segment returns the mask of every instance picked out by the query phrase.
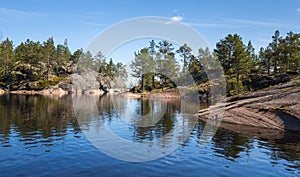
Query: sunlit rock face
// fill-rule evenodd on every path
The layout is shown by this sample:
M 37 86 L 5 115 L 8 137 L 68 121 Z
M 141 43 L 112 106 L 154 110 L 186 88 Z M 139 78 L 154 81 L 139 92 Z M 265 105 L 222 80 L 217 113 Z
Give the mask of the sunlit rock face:
M 108 91 L 111 87 L 111 83 L 112 81 L 110 78 L 106 77 L 99 73 L 89 69 L 87 70 L 79 73 L 75 73 L 71 75 L 72 80 L 71 84 L 65 86 L 68 91 L 77 94 L 88 94 L 101 95 Z

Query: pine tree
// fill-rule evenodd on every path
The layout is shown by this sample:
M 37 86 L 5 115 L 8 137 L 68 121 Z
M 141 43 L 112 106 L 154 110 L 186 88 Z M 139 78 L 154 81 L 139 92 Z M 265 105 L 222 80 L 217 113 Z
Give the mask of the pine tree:
M 133 73 L 132 72 L 132 76 L 137 78 L 141 78 L 141 86 L 143 92 L 145 90 L 145 86 L 144 81 L 146 74 L 150 74 L 153 69 L 153 63 L 152 59 L 153 59 L 150 55 L 150 54 L 147 48 L 144 48 L 137 52 L 135 52 L 135 56 L 134 60 L 130 65 L 131 68 Z
M 268 73 L 266 74 L 270 75 L 271 62 L 272 56 L 272 51 L 269 46 L 265 49 L 262 47 L 261 47 L 259 52 L 259 56 L 260 60 L 259 66 L 261 69 L 263 73 Z
M 286 71 L 290 71 L 290 70 L 295 72 L 299 71 L 300 63 L 300 51 L 299 53 L 300 45 L 300 34 L 296 34 L 291 31 L 290 31 L 282 43 L 282 45 L 285 44 L 281 49 L 285 55 L 285 69 Z
M 52 37 L 50 38 L 46 41 L 43 44 L 43 52 L 44 62 L 46 62 L 46 80 L 49 81 L 49 78 L 51 74 L 53 66 L 54 61 L 56 57 L 55 52 L 55 47 L 53 38 Z
M 190 61 L 191 57 L 192 53 L 191 55 L 192 50 L 187 44 L 183 44 L 185 45 L 180 46 L 178 50 L 175 51 L 179 54 L 180 54 L 180 55 L 183 59 L 183 73 L 185 73 L 187 69 L 188 63 Z
M 106 72 L 107 76 L 109 76 L 110 78 L 114 78 L 116 73 L 116 68 L 114 63 L 113 62 L 112 58 L 110 58 L 109 63 L 108 62 Z
M 70 57 L 70 59 L 73 63 L 77 63 L 79 61 L 80 57 L 83 53 L 83 50 L 82 49 L 78 49 L 74 52 L 73 53 Z
M 227 36 L 219 42 L 218 42 L 216 46 L 215 52 L 224 69 L 225 74 L 229 76 L 228 81 L 229 90 L 235 90 L 236 93 L 240 93 L 242 85 L 241 80 L 241 74 L 245 75 L 250 72 L 244 70 L 249 67 L 248 59 L 247 54 L 247 50 L 240 36 L 236 34 L 232 35 L 230 34 Z M 233 81 L 232 78 L 236 78 Z
M 155 47 L 156 45 L 154 40 L 152 40 L 150 41 L 149 52 L 152 58 L 153 63 L 152 78 L 152 88 L 155 88 L 155 83 L 156 67 L 156 52 Z
M 120 78 L 125 79 L 123 80 L 127 79 L 128 76 L 127 73 L 125 66 L 126 67 L 123 63 L 118 62 L 115 66 L 116 66 L 116 74 L 115 75 Z
M 11 70 L 13 65 L 14 52 L 13 49 L 13 42 L 7 38 L 7 39 L 1 42 L 0 45 L 0 78 L 1 80 L 7 77 Z
M 272 50 L 272 60 L 274 73 L 277 73 L 278 71 L 278 64 L 280 61 L 280 53 L 279 42 L 281 38 L 279 30 L 276 30 L 273 36 L 272 37 L 273 40 L 269 45 Z
M 173 44 L 165 40 L 160 42 L 159 43 L 156 47 L 157 48 L 158 48 L 159 55 L 157 55 L 157 70 L 160 76 L 160 79 L 163 83 L 162 87 L 172 85 L 172 82 L 170 77 L 174 77 L 173 78 L 177 76 L 179 70 L 179 66 L 178 63 L 175 58 L 175 54 L 173 51 L 174 49 Z M 169 78 L 166 77 L 168 76 Z
M 99 73 L 104 73 L 106 69 L 106 67 L 107 65 L 105 56 L 103 55 L 101 51 L 99 51 L 94 58 L 95 67 L 96 71 L 97 69 Z

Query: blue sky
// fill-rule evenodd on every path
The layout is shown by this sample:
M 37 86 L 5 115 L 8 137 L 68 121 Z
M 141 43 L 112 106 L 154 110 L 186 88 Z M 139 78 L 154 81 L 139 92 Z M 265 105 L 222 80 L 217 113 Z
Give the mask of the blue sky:
M 272 35 L 277 28 L 284 34 L 291 30 L 298 33 L 300 32 L 300 0 L 283 0 L 279 1 L 263 0 L 256 0 L 246 1 L 236 0 L 202 1 L 198 0 L 190 1 L 147 0 L 133 1 L 125 1 L 115 0 L 103 1 L 99 0 L 91 1 L 57 1 L 18 0 L 0 1 L 0 28 L 3 38 L 9 37 L 17 45 L 28 38 L 34 40 L 44 41 L 52 35 L 57 43 L 63 43 L 64 39 L 68 39 L 70 49 L 73 51 L 78 48 L 85 48 L 95 36 L 108 27 L 120 21 L 132 18 L 144 16 L 160 16 L 174 19 L 190 25 L 206 38 L 213 48 L 216 42 L 230 33 L 236 33 L 240 34 L 245 42 L 251 40 L 257 51 L 260 46 L 266 46 L 270 41 Z

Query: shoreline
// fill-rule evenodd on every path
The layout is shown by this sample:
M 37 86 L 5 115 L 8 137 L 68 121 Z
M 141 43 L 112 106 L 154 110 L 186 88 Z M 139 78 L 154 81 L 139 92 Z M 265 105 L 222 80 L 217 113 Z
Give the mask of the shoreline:
M 152 99 L 153 98 L 170 99 L 177 99 L 181 97 L 180 95 L 181 94 L 177 92 L 173 92 L 157 93 L 135 93 L 129 92 L 126 92 L 118 94 L 115 96 L 120 96 L 126 98 L 148 98 Z
M 229 123 L 229 124 L 263 128 L 268 129 L 274 129 L 282 131 L 300 131 L 300 86 L 297 84 L 300 83 L 300 78 L 299 78 L 283 84 L 277 85 L 255 92 L 244 95 L 228 97 L 226 100 L 225 110 L 221 124 Z M 200 110 L 198 114 L 197 113 L 198 118 L 206 122 L 211 119 L 209 115 L 211 108 Z
M 239 95 L 228 97 L 226 99 L 226 103 L 224 116 L 220 124 L 226 124 L 242 126 L 255 127 L 266 129 L 284 131 L 300 131 L 300 76 L 286 83 L 281 84 L 269 87 L 258 91 L 243 95 Z M 99 89 L 75 90 L 73 88 L 65 89 L 56 86 L 54 87 L 37 91 L 31 90 L 25 90 L 9 91 L 0 89 L 0 95 L 7 94 L 34 95 L 61 97 L 67 95 L 102 95 L 106 93 Z M 108 92 L 110 94 L 126 98 L 143 99 L 141 98 L 152 99 L 178 99 L 182 98 L 179 92 L 149 93 L 118 92 L 118 94 L 115 94 Z M 212 107 L 204 109 L 201 109 L 197 115 L 200 120 L 207 122 L 210 120 L 209 114 Z

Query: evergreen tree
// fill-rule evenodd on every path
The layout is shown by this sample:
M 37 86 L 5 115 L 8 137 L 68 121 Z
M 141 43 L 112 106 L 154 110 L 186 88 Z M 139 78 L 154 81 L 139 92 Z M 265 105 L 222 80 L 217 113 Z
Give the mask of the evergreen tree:
M 247 75 L 246 74 L 250 72 L 244 70 L 249 67 L 249 63 L 246 61 L 249 61 L 247 55 L 247 50 L 240 36 L 236 34 L 232 35 L 230 34 L 227 36 L 219 42 L 218 42 L 216 46 L 215 52 L 224 69 L 225 74 L 228 75 L 228 82 L 227 86 L 229 87 L 229 90 L 234 90 L 236 94 L 237 93 L 241 92 L 242 87 L 241 78 L 241 74 Z M 231 79 L 235 78 L 235 80 Z
M 156 47 L 157 48 L 158 48 L 159 55 L 157 55 L 158 59 L 156 60 L 157 62 L 157 70 L 160 76 L 160 80 L 163 82 L 163 86 L 161 87 L 164 87 L 164 85 L 169 86 L 173 85 L 170 79 L 172 78 L 167 78 L 167 76 L 171 77 L 175 77 L 178 75 L 179 67 L 178 63 L 175 58 L 175 54 L 173 51 L 174 49 L 173 44 L 165 40 L 160 42 L 159 43 Z
M 190 61 L 188 63 L 188 70 L 191 75 L 192 75 L 193 79 L 197 81 L 199 78 L 199 77 L 203 70 L 201 69 L 203 69 L 201 64 L 200 63 L 199 59 L 193 55 L 191 55 Z
M 116 66 L 116 74 L 115 75 L 120 78 L 125 79 L 127 79 L 128 75 L 127 77 L 127 72 L 125 67 L 127 67 L 122 63 L 118 62 L 115 66 Z
M 284 65 L 285 71 L 292 71 L 296 72 L 299 71 L 300 63 L 300 51 L 299 53 L 300 45 L 300 34 L 296 34 L 291 31 L 287 34 L 287 35 L 283 42 L 282 40 L 281 44 L 282 42 L 281 46 L 283 45 L 283 47 L 281 47 L 282 53 L 284 54 Z
M 149 52 L 152 58 L 153 63 L 153 67 L 151 68 L 153 68 L 152 73 L 152 88 L 156 87 L 155 86 L 155 82 L 156 68 L 156 51 L 155 49 L 156 45 L 154 40 L 152 40 L 150 41 Z
M 132 69 L 132 76 L 137 78 L 141 78 L 141 87 L 144 92 L 145 87 L 144 83 L 144 81 L 146 74 L 152 73 L 151 72 L 153 68 L 153 63 L 152 59 L 153 59 L 150 55 L 150 54 L 147 48 L 144 48 L 137 52 L 135 52 L 135 56 L 134 60 L 130 65 L 130 66 Z
M 280 61 L 280 52 L 279 43 L 281 38 L 279 30 L 276 30 L 273 36 L 272 35 L 272 40 L 273 40 L 269 45 L 272 50 L 272 61 L 274 73 L 277 73 L 278 69 L 278 64 Z
M 82 49 L 78 49 L 74 52 L 73 53 L 70 57 L 70 59 L 73 63 L 77 63 L 79 61 L 80 57 L 83 53 L 83 50 Z
M 110 77 L 110 78 L 114 78 L 116 74 L 116 67 L 114 63 L 113 62 L 112 58 L 110 58 L 108 65 L 107 63 L 106 75 Z
M 95 64 L 95 69 L 98 70 L 99 73 L 105 73 L 107 64 L 106 62 L 106 58 L 105 57 L 102 53 L 102 52 L 99 51 L 96 55 L 94 59 L 95 61 L 94 60 Z
M 261 47 L 259 52 L 260 64 L 259 63 L 260 70 L 264 73 L 268 73 L 266 74 L 270 75 L 271 62 L 272 56 L 272 51 L 269 46 L 265 49 L 262 47 Z
M 1 42 L 0 45 L 0 78 L 1 80 L 7 78 L 12 68 L 13 64 L 14 55 L 13 46 L 13 42 L 7 38 L 7 39 Z
M 92 70 L 97 71 L 97 69 L 95 69 L 94 65 L 94 61 L 92 53 L 89 51 L 85 52 L 83 52 L 80 57 L 80 60 L 78 62 L 80 68 L 83 69 L 94 69 Z
M 180 55 L 183 59 L 183 73 L 185 73 L 187 69 L 188 63 L 190 61 L 191 57 L 192 53 L 191 55 L 192 50 L 187 44 L 183 44 L 185 45 L 180 46 L 178 50 L 175 51 L 180 54 Z
M 54 61 L 56 58 L 55 47 L 53 38 L 52 37 L 50 38 L 46 41 L 43 44 L 43 57 L 44 57 L 43 61 L 46 62 L 46 80 L 49 81 L 49 78 L 52 72 L 53 65 Z

